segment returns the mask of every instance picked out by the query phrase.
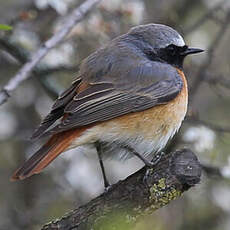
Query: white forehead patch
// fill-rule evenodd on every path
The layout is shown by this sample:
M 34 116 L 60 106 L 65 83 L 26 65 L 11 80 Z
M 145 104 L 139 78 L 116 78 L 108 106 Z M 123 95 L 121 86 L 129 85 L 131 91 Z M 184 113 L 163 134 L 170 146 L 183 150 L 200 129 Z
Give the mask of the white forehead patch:
M 185 42 L 181 35 L 177 34 L 180 36 L 178 38 L 174 38 L 173 40 L 173 44 L 177 46 L 184 46 L 185 44 Z M 169 43 L 168 45 L 170 45 Z
M 169 39 L 159 40 L 157 41 L 161 41 L 157 43 L 158 48 L 163 48 L 167 47 L 167 46 L 172 44 L 176 46 L 182 47 L 185 46 L 185 42 L 181 35 L 179 34 L 176 35 L 178 36 Z

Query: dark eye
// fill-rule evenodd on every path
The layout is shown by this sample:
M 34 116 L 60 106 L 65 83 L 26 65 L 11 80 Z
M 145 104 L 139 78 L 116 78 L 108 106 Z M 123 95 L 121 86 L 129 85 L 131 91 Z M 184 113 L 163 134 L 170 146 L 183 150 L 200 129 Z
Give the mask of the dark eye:
M 186 46 L 185 44 L 182 48 L 181 46 L 181 52 L 183 52 L 187 50 L 188 48 L 187 44 Z
M 172 44 L 166 47 L 167 51 L 170 55 L 175 55 L 177 51 L 177 47 L 174 45 Z

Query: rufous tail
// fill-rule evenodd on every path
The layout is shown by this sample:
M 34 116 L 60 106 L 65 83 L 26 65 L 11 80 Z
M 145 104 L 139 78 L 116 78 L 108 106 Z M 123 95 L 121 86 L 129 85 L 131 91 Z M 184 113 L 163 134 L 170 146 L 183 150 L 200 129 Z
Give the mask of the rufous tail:
M 39 173 L 47 166 L 59 155 L 69 147 L 72 141 L 78 137 L 84 132 L 86 128 L 78 128 L 80 129 L 67 131 L 56 134 L 55 134 L 50 138 L 46 144 L 45 144 L 35 153 L 16 171 L 15 172 L 11 178 L 11 181 L 20 180 L 24 179 L 33 175 L 33 174 L 37 174 Z

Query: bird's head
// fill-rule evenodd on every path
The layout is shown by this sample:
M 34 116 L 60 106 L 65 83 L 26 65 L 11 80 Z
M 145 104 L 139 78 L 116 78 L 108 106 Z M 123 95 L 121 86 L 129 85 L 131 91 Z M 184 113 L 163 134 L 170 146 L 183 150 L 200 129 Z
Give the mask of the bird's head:
M 138 40 L 137 44 L 147 57 L 149 59 L 155 61 L 159 61 L 167 63 L 175 66 L 182 69 L 183 65 L 184 58 L 188 55 L 203 52 L 204 50 L 196 48 L 191 48 L 186 45 L 184 40 L 180 34 L 176 31 L 170 27 L 165 25 L 159 24 L 148 24 L 146 25 L 142 25 L 134 27 L 127 33 L 134 38 L 134 40 Z

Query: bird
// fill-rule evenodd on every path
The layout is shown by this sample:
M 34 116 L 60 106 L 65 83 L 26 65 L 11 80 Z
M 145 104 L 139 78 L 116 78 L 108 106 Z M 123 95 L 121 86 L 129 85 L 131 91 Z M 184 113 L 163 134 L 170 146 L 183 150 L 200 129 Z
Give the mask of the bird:
M 107 158 L 114 158 L 120 160 L 125 160 L 135 156 L 139 158 L 147 165 L 153 165 L 153 161 L 148 159 L 156 157 L 179 129 L 186 114 L 188 101 L 188 92 L 187 81 L 183 71 L 184 58 L 188 55 L 202 52 L 205 50 L 187 47 L 182 36 L 175 30 L 167 25 L 150 23 L 133 27 L 127 33 L 113 39 L 83 60 L 76 78 L 68 89 L 61 93 L 54 103 L 50 111 L 30 138 L 36 140 L 43 137 L 49 137 L 48 141 L 23 164 L 12 176 L 11 180 L 21 180 L 39 173 L 58 156 L 67 150 L 81 146 L 92 146 L 96 149 L 103 175 L 105 187 L 109 186 L 104 167 L 103 160 Z

